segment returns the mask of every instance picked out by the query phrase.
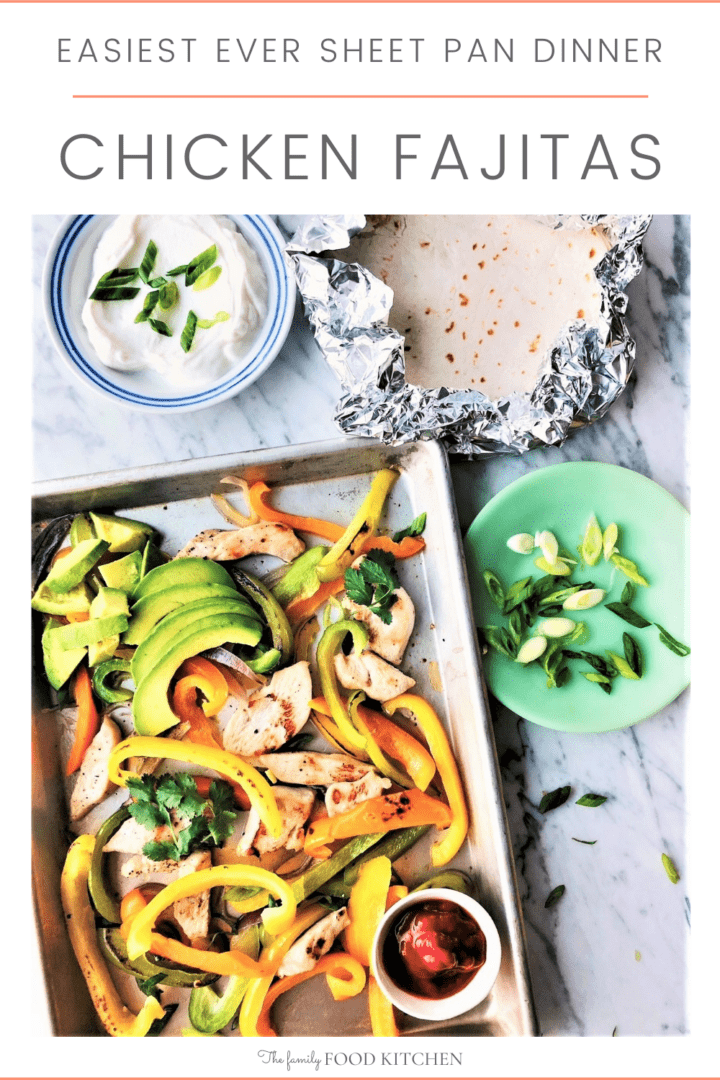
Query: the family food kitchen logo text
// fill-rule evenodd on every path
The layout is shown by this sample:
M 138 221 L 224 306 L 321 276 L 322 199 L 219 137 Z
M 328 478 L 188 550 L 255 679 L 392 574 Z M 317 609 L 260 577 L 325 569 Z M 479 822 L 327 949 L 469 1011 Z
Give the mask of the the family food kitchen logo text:
M 326 1052 L 319 1054 L 314 1051 L 299 1054 L 289 1050 L 259 1050 L 257 1054 L 259 1061 L 263 1066 L 282 1067 L 284 1071 L 291 1072 L 296 1070 L 320 1072 L 324 1069 L 337 1069 L 345 1072 L 349 1069 L 366 1069 L 372 1066 L 380 1066 L 426 1068 L 462 1066 L 462 1053 L 443 1051 L 386 1051 L 376 1054 L 371 1051 L 345 1052 Z
M 656 72 L 663 61 L 663 43 L 658 37 L 490 37 L 308 37 L 174 37 L 94 38 L 62 36 L 54 41 L 54 62 L 78 75 L 77 99 L 107 99 L 208 98 L 237 99 L 240 124 L 201 130 L 184 139 L 150 128 L 162 114 L 162 103 L 146 114 L 154 119 L 125 132 L 89 125 L 59 138 L 59 163 L 66 177 L 85 182 L 106 178 L 136 182 L 190 178 L 197 181 L 310 181 L 361 180 L 380 177 L 398 181 L 586 180 L 590 178 L 653 180 L 661 174 L 660 137 L 648 130 L 618 133 L 610 117 L 605 131 L 584 124 L 579 131 L 562 130 L 543 109 L 542 129 L 511 134 L 492 130 L 492 103 L 476 101 L 478 123 L 431 136 L 418 129 L 417 122 L 399 120 L 397 131 L 362 135 L 347 129 L 306 132 L 295 122 L 291 131 L 268 130 L 261 122 L 249 129 L 246 117 L 260 117 L 262 99 L 305 100 L 305 115 L 322 116 L 323 98 L 388 99 L 402 119 L 405 99 L 542 98 L 647 98 L 647 94 L 617 93 L 618 73 L 628 79 L 642 68 Z M 563 65 L 572 66 L 574 93 L 545 93 L 548 78 Z M 91 92 L 98 72 L 113 72 L 115 85 L 129 78 L 132 93 Z M 498 93 L 503 88 L 516 89 L 514 75 L 517 69 L 533 70 L 534 94 Z M 162 70 L 167 93 L 142 93 L 142 73 Z M 193 94 L 187 75 L 194 65 L 203 74 L 202 91 Z M 278 93 L 278 72 L 293 75 L 293 92 Z M 207 71 L 217 72 L 217 88 L 233 92 L 207 93 Z M 389 91 L 398 85 L 382 76 L 403 70 L 402 94 Z M 615 92 L 596 94 L 599 85 Z M 627 101 L 612 102 L 627 109 Z

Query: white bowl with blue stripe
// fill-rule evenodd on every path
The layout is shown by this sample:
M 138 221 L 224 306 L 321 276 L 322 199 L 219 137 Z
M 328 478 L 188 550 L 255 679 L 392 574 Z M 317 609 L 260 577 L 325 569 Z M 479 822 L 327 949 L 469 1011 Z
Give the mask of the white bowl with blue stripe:
M 92 261 L 100 237 L 112 221 L 114 215 L 77 215 L 66 218 L 52 243 L 45 267 L 43 290 L 46 318 L 50 333 L 60 354 L 72 372 L 85 384 L 108 399 L 130 409 L 156 413 L 189 412 L 205 408 L 236 395 L 257 379 L 275 359 L 287 336 L 292 322 L 295 302 L 295 282 L 285 263 L 283 238 L 271 218 L 261 215 L 223 215 L 231 219 L 258 256 L 267 280 L 268 290 L 267 314 L 248 353 L 231 369 L 209 385 L 196 389 L 174 387 L 154 371 L 121 372 L 107 367 L 101 362 L 91 344 L 81 316 L 83 305 L 92 288 Z

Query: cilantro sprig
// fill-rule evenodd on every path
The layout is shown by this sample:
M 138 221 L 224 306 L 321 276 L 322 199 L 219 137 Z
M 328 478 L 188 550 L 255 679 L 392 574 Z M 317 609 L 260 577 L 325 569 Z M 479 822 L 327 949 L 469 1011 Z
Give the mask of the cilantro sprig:
M 358 569 L 351 567 L 346 570 L 344 579 L 346 592 L 349 599 L 368 608 L 370 612 L 377 615 L 386 625 L 390 625 L 392 621 L 391 609 L 397 599 L 395 590 L 400 586 L 395 569 L 395 559 L 391 553 L 376 549 L 371 556 L 365 556 Z
M 171 840 L 151 840 L 143 846 L 143 854 L 152 861 L 180 860 L 201 846 L 222 844 L 230 834 L 237 815 L 231 786 L 222 781 L 212 781 L 207 799 L 200 795 L 194 778 L 190 774 L 180 773 L 173 775 L 130 777 L 127 784 L 134 800 L 128 808 L 131 815 L 140 825 L 152 830 L 165 826 L 170 830 Z M 188 822 L 179 828 L 178 821 Z

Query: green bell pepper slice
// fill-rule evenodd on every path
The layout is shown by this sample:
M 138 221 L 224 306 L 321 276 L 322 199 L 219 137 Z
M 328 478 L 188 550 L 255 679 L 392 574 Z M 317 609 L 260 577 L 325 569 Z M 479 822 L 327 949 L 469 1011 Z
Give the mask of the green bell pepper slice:
M 344 701 L 340 694 L 334 664 L 334 657 L 340 650 L 345 637 L 348 633 L 352 634 L 355 651 L 360 654 L 368 645 L 369 635 L 366 627 L 359 621 L 343 619 L 329 625 L 324 631 L 318 644 L 316 656 L 323 694 L 330 709 L 334 721 L 344 737 L 349 749 L 366 750 L 366 740 L 354 726 Z

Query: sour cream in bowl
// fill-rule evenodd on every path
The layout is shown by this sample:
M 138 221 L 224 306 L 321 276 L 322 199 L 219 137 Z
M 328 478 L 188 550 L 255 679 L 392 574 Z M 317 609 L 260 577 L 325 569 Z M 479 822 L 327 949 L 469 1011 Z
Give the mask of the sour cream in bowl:
M 46 263 L 44 294 L 48 324 L 58 350 L 71 369 L 87 385 L 127 407 L 153 412 L 194 411 L 231 397 L 257 379 L 277 355 L 287 335 L 294 311 L 295 286 L 284 261 L 282 237 L 271 220 L 260 216 L 196 216 L 125 215 L 72 217 L 62 224 Z

